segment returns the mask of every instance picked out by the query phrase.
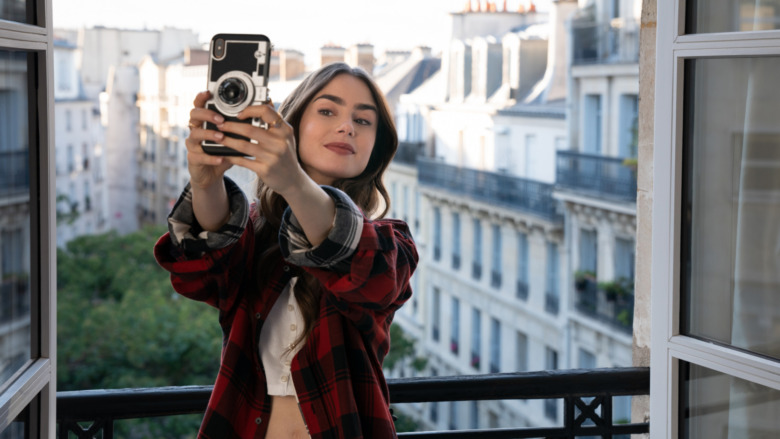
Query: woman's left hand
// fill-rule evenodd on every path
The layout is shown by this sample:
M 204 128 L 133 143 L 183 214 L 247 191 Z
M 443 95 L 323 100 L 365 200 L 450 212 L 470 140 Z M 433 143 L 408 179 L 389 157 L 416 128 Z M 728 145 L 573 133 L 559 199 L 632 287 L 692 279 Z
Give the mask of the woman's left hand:
M 225 122 L 220 131 L 237 134 L 256 141 L 257 143 L 225 136 L 221 143 L 242 153 L 252 158 L 233 156 L 226 156 L 225 159 L 234 164 L 252 170 L 269 187 L 274 191 L 284 196 L 288 189 L 295 187 L 306 175 L 298 162 L 297 153 L 297 147 L 292 126 L 288 124 L 274 108 L 271 103 L 248 107 L 238 114 L 237 118 L 241 120 L 257 118 L 268 123 L 268 128 L 256 127 L 246 123 L 230 122 Z

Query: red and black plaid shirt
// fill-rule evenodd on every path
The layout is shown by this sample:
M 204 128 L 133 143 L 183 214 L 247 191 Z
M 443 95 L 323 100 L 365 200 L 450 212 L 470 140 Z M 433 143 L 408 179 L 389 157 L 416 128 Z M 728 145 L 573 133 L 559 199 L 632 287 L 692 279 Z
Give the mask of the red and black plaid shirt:
M 343 192 L 324 186 L 336 203 L 337 211 L 334 230 L 325 242 L 314 248 L 300 248 L 305 237 L 288 209 L 280 235 L 280 242 L 285 260 L 278 262 L 268 283 L 259 294 L 247 294 L 257 286 L 253 271 L 254 243 L 253 221 L 259 218 L 247 214 L 247 202 L 238 188 L 226 178 L 231 204 L 232 219 L 217 233 L 200 232 L 191 210 L 191 193 L 187 187 L 169 217 L 170 232 L 159 239 L 154 251 L 159 264 L 171 273 L 172 284 L 177 292 L 189 298 L 205 302 L 218 308 L 223 337 L 221 365 L 198 438 L 265 438 L 271 407 L 258 348 L 259 335 L 271 309 L 298 266 L 320 279 L 323 290 L 319 317 L 310 335 L 292 363 L 291 372 L 302 414 L 312 438 L 395 438 L 396 434 L 389 408 L 389 394 L 382 370 L 382 362 L 389 349 L 389 329 L 394 313 L 412 294 L 409 279 L 417 263 L 418 255 L 407 225 L 400 220 L 367 220 Z

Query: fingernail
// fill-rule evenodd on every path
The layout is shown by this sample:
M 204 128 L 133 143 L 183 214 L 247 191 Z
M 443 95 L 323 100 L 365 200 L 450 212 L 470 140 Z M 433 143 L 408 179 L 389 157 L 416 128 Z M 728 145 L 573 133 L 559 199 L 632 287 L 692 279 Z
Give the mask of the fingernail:
M 215 114 L 214 119 L 216 122 L 222 124 L 220 123 L 224 122 L 224 118 L 220 115 L 216 115 Z
M 221 140 L 224 136 L 224 134 L 219 132 L 217 133 L 215 133 L 215 138 L 219 140 Z

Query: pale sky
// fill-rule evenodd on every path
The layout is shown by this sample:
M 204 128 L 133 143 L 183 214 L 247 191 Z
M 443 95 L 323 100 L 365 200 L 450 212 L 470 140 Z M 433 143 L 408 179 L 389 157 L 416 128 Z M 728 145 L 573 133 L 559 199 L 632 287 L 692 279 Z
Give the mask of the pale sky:
M 307 64 L 314 61 L 308 57 L 315 55 L 321 46 L 330 42 L 346 47 L 358 43 L 372 43 L 375 47 L 375 54 L 379 55 L 386 50 L 409 50 L 415 46 L 426 45 L 432 48 L 435 55 L 443 49 L 449 37 L 449 13 L 463 10 L 468 0 L 219 0 L 215 1 L 195 0 L 53 0 L 53 18 L 55 28 L 74 29 L 99 25 L 129 29 L 158 29 L 165 27 L 192 29 L 198 33 L 200 41 L 207 42 L 215 33 L 261 33 L 267 35 L 277 48 L 294 49 L 304 52 Z M 516 10 L 520 4 L 527 5 L 530 0 L 507 0 L 508 10 Z M 504 0 L 494 0 L 500 9 Z M 475 8 L 477 0 L 471 0 Z

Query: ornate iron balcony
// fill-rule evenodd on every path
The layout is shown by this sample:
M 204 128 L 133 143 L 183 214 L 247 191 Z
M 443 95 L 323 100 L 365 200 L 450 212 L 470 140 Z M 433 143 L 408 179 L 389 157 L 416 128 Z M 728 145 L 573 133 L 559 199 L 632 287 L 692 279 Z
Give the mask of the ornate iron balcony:
M 623 159 L 598 155 L 580 153 L 575 151 L 557 151 L 556 186 L 560 189 L 565 189 L 601 198 L 624 202 L 636 202 L 637 180 L 635 171 L 623 164 Z
M 474 439 L 551 437 L 573 439 L 579 436 L 594 436 L 611 437 L 618 435 L 648 433 L 649 423 L 615 424 L 612 419 L 612 396 L 649 395 L 650 373 L 649 368 L 618 368 L 614 369 L 584 369 L 439 377 L 424 377 L 387 380 L 393 404 L 421 402 L 528 399 L 564 399 L 563 422 L 561 426 L 545 428 L 510 428 L 399 433 L 400 439 L 442 438 Z M 72 432 L 79 438 L 96 438 L 101 431 L 103 439 L 113 439 L 113 424 L 114 420 L 203 413 L 211 393 L 211 386 L 188 386 L 144 389 L 98 390 L 57 392 L 57 419 L 60 439 L 66 439 Z
M 598 22 L 590 20 L 573 20 L 572 25 L 572 53 L 574 65 L 593 64 L 623 64 L 638 63 L 639 55 L 639 37 L 640 25 L 637 20 L 617 18 L 607 22 Z
M 562 216 L 557 212 L 555 201 L 552 197 L 554 185 L 508 175 L 455 166 L 425 158 L 418 157 L 417 163 L 419 184 L 443 189 L 459 196 L 465 195 L 476 200 L 533 214 L 551 221 L 562 222 Z

